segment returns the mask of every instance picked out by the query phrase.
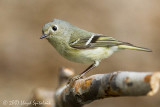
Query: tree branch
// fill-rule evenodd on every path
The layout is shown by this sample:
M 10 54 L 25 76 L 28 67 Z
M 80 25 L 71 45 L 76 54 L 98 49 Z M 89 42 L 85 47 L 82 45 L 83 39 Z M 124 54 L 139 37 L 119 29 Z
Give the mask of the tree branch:
M 160 73 L 160 72 L 153 72 L 155 73 L 147 72 L 134 72 L 123 71 L 119 72 L 115 72 L 106 74 L 99 74 L 93 75 L 89 77 L 75 81 L 74 81 L 69 84 L 67 84 L 68 79 L 66 82 L 62 84 L 60 83 L 58 88 L 56 92 L 55 93 L 55 97 L 56 107 L 80 107 L 93 101 L 99 99 L 110 97 L 129 96 L 146 96 L 144 95 L 151 96 L 158 92 L 159 87 Z M 64 69 L 60 72 L 64 75 L 67 75 L 67 71 L 70 69 Z M 64 79 L 60 77 L 60 81 L 62 79 Z M 64 77 L 66 78 L 68 76 Z
M 99 99 L 111 97 L 132 96 L 152 96 L 158 92 L 159 88 L 160 72 L 129 72 L 127 71 L 115 72 L 104 74 L 98 74 L 90 76 L 89 77 L 73 81 L 68 84 L 68 80 L 72 77 L 73 77 L 74 73 L 72 69 L 64 68 L 63 67 L 60 71 L 59 76 L 59 82 L 58 87 L 56 91 L 49 91 L 42 89 L 38 89 L 34 91 L 34 96 L 32 99 L 38 102 L 41 101 L 49 102 L 49 104 L 44 103 L 43 105 L 36 105 L 36 107 L 82 107 L 82 106 L 91 102 Z

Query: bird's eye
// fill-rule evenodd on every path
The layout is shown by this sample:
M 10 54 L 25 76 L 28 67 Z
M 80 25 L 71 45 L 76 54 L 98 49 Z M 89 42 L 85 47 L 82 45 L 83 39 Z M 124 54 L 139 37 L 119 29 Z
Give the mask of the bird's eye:
M 57 29 L 57 26 L 53 26 L 52 29 L 54 31 L 58 30 Z

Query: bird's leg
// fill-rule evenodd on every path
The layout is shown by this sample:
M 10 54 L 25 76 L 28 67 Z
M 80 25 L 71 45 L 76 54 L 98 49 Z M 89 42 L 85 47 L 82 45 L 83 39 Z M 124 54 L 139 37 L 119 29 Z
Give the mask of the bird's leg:
M 91 70 L 99 65 L 99 61 L 96 61 L 91 65 L 84 71 L 78 75 L 79 77 L 80 78 L 81 78 L 87 73 Z
M 96 61 L 91 65 L 84 71 L 78 75 L 70 79 L 68 83 L 71 83 L 69 82 L 73 81 L 77 80 L 81 78 L 87 73 L 91 70 L 99 65 L 99 61 Z

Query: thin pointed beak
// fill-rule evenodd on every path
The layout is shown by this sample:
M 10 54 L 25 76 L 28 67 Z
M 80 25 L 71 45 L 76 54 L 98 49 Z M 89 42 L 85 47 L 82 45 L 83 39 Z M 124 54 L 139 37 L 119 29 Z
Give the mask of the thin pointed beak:
M 39 38 L 42 39 L 46 37 L 48 36 L 45 34 L 44 34 Z

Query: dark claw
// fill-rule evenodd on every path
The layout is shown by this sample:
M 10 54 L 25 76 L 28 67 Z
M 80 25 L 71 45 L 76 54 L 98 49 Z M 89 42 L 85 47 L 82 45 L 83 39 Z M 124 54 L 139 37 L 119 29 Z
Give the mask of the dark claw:
M 45 34 L 41 36 L 40 39 L 42 39 L 48 36 Z

